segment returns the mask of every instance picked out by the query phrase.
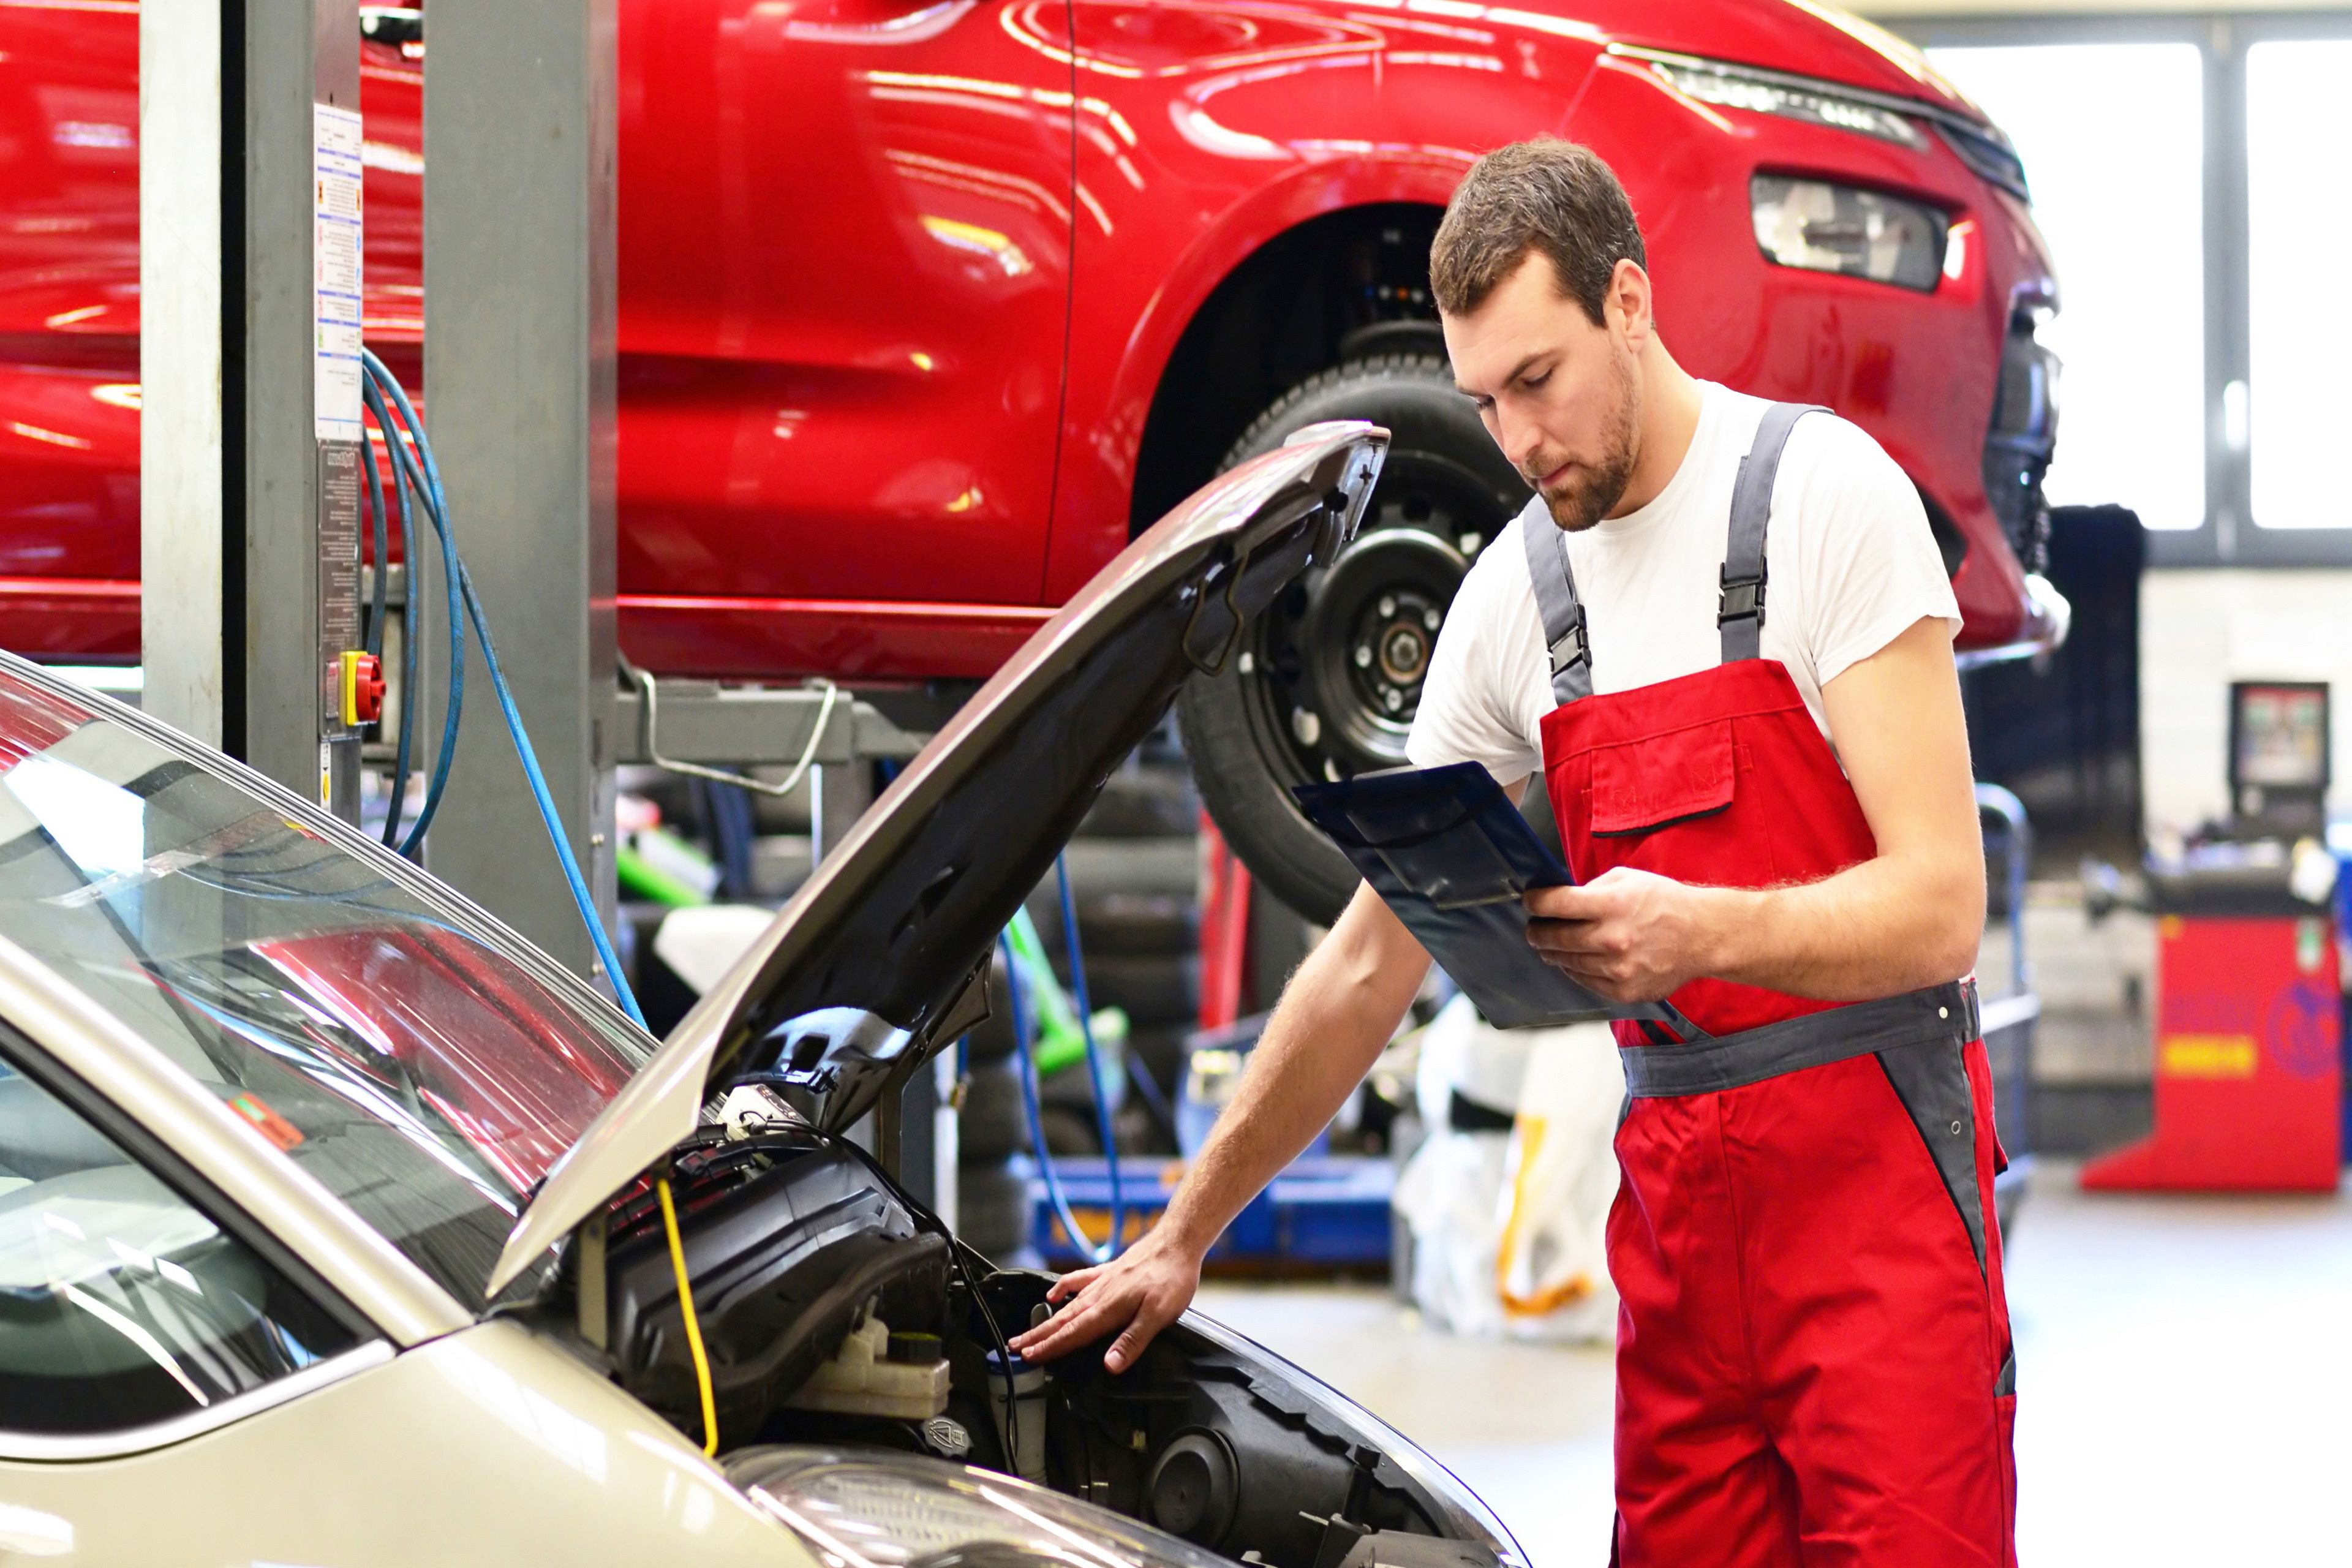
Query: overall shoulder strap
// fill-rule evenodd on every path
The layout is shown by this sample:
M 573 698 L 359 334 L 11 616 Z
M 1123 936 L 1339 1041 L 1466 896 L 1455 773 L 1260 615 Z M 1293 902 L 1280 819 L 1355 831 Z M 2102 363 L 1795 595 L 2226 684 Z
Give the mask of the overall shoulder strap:
M 1591 695 L 1592 688 L 1583 610 L 1576 592 L 1567 551 L 1565 532 L 1556 525 L 1538 494 L 1518 519 L 1549 657 L 1553 696 L 1562 705 Z
M 1809 412 L 1829 412 L 1817 405 L 1775 403 L 1766 408 L 1750 450 L 1741 460 L 1730 505 L 1728 541 L 1722 573 L 1718 617 L 1722 659 L 1726 663 L 1759 657 L 1767 582 L 1766 539 L 1777 472 L 1785 444 L 1796 422 Z

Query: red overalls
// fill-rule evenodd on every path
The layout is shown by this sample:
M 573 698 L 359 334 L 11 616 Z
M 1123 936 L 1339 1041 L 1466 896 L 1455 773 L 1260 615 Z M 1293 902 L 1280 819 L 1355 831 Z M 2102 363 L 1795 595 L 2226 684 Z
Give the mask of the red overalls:
M 1620 1291 L 1614 1560 L 1630 1568 L 1868 1564 L 1873 1568 L 2012 1565 L 2014 1374 L 1991 1186 L 2000 1156 L 1972 981 L 1843 1007 L 1705 978 L 1675 991 L 1673 1002 L 1710 1038 L 1676 1046 L 1651 1025 L 1616 1025 L 1631 1091 L 1615 1144 L 1622 1176 L 1607 1229 L 1612 1274 Z M 1541 726 L 1546 776 L 1568 858 L 1581 880 L 1622 864 L 1694 883 L 1755 888 L 1822 879 L 1875 853 L 1855 795 L 1783 666 L 1759 658 L 1766 525 L 1780 448 L 1804 406 L 1770 406 L 1735 487 L 1723 587 L 1721 666 L 1624 692 L 1595 695 L 1563 537 L 1537 501 L 1523 525 L 1559 704 Z

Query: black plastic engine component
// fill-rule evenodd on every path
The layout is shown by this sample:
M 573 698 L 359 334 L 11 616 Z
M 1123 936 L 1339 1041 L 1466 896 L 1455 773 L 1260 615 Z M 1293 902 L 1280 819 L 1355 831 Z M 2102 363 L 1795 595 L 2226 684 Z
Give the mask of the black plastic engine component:
M 1192 1539 L 1222 1539 L 1232 1525 L 1239 1487 L 1238 1468 L 1229 1445 L 1213 1430 L 1183 1432 L 1160 1452 L 1147 1482 L 1149 1514 L 1162 1528 Z
M 947 1246 L 938 1235 L 919 1231 L 909 1212 L 854 1158 L 798 1130 L 733 1142 L 713 1129 L 696 1140 L 676 1159 L 670 1180 L 723 1440 L 743 1441 L 830 1356 L 869 1304 L 893 1327 L 927 1328 L 940 1321 L 947 1300 Z M 624 1387 L 691 1432 L 699 1430 L 699 1401 L 658 1203 L 649 1185 L 618 1203 L 607 1220 L 607 1342 Z
M 1473 1543 L 1423 1535 L 1381 1531 L 1361 1537 L 1343 1559 L 1339 1568 L 1492 1568 L 1492 1553 Z
M 1176 1325 L 1165 1331 L 1137 1367 L 1118 1377 L 1103 1373 L 1097 1346 L 1054 1363 L 1051 1408 L 1055 1483 L 1230 1556 L 1251 1552 L 1272 1568 L 1335 1568 L 1360 1541 L 1396 1535 L 1436 1537 L 1442 1512 L 1396 1465 L 1285 1387 L 1279 1379 Z

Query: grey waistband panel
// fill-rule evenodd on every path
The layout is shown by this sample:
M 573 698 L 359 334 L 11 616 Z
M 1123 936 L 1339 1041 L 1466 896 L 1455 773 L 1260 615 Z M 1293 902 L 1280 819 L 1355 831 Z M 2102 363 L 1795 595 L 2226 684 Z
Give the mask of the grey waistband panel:
M 1976 984 L 1971 979 L 1831 1009 L 1691 1045 L 1619 1047 L 1632 1098 L 1667 1098 L 1741 1088 L 1789 1073 L 1904 1046 L 1943 1040 L 1956 1047 L 1979 1037 Z
M 1592 691 L 1589 647 L 1582 607 L 1578 596 L 1568 555 L 1565 532 L 1555 522 L 1539 493 L 1520 513 L 1519 523 L 1548 653 L 1555 701 L 1563 705 L 1590 696 Z

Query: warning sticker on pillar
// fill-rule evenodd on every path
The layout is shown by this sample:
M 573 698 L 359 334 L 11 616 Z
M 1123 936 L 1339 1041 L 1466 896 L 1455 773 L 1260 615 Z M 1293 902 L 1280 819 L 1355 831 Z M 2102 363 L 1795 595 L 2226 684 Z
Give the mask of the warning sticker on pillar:
M 321 102 L 314 105 L 314 211 L 315 436 L 318 440 L 360 441 L 362 434 L 360 354 L 362 330 L 362 123 L 361 114 Z
M 313 303 L 316 592 L 318 733 L 321 742 L 320 797 L 331 811 L 357 821 L 358 731 L 342 701 L 342 656 L 363 647 L 359 595 L 362 465 L 367 458 L 362 412 L 363 132 L 361 114 L 332 103 L 313 101 Z
M 318 447 L 317 565 L 320 693 L 320 732 L 322 738 L 345 738 L 357 732 L 343 701 L 343 655 L 363 647 L 359 584 L 362 448 L 349 439 L 321 440 Z

